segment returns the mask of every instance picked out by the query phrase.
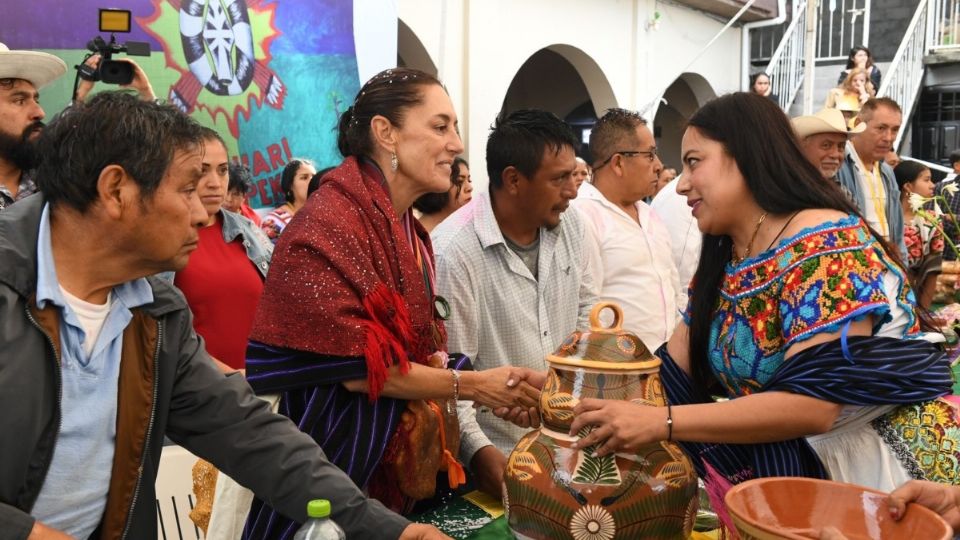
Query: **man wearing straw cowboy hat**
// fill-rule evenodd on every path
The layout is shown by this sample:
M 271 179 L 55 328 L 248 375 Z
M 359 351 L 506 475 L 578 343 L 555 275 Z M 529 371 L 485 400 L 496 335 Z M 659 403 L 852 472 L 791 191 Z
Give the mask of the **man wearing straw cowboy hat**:
M 812 115 L 800 116 L 791 120 L 800 141 L 803 152 L 806 157 L 818 170 L 825 180 L 836 180 L 836 176 L 844 160 L 847 142 L 853 136 L 863 132 L 867 127 L 862 122 L 852 129 L 848 129 L 846 121 L 841 111 L 837 109 L 823 109 Z
M 66 72 L 66 64 L 56 56 L 46 53 L 33 51 L 9 50 L 7 46 L 0 42 L 0 210 L 35 192 L 36 186 L 29 173 L 36 165 L 37 158 L 36 143 L 44 124 L 42 123 L 45 113 L 39 104 L 39 89 L 54 81 Z

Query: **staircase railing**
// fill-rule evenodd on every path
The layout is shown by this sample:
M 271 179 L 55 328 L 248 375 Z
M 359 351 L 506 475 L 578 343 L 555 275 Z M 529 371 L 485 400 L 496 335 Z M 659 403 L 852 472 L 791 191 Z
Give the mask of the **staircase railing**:
M 802 85 L 804 76 L 803 61 L 805 34 L 804 30 L 806 19 L 806 0 L 801 0 L 794 3 L 793 17 L 788 27 L 784 32 L 782 40 L 774 53 L 766 70 L 771 80 L 772 93 L 777 95 L 779 105 L 785 112 L 789 109 Z
M 871 11 L 871 0 L 819 0 L 817 9 L 818 15 L 816 23 L 818 29 L 815 51 L 816 61 L 846 60 L 850 48 L 856 45 L 868 46 L 870 34 L 869 27 Z
M 925 166 L 929 169 L 941 172 L 945 175 L 951 174 L 955 172 L 952 168 L 944 166 L 940 164 L 927 161 L 918 158 L 902 156 L 902 159 L 917 162 Z
M 931 0 L 933 12 L 928 24 L 930 35 L 930 49 L 934 50 L 942 48 L 954 48 L 960 45 L 960 0 Z
M 877 94 L 878 96 L 891 98 L 897 102 L 903 111 L 903 121 L 908 122 L 919 94 L 924 75 L 923 59 L 928 49 L 928 39 L 932 33 L 933 23 L 940 19 L 928 19 L 931 4 L 937 4 L 938 0 L 922 0 L 913 17 L 893 60 L 885 73 Z M 906 129 L 901 129 L 894 143 L 894 149 L 898 149 Z

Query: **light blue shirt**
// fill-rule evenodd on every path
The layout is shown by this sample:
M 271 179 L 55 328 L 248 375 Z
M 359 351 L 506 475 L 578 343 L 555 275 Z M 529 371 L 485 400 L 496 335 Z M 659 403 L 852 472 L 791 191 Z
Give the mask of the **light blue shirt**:
M 62 386 L 61 409 L 62 421 L 51 464 L 37 500 L 31 512 L 32 516 L 43 523 L 81 539 L 88 538 L 98 526 L 106 506 L 115 447 L 118 384 L 123 332 L 133 317 L 130 309 L 153 301 L 152 289 L 143 277 L 112 288 L 110 308 L 90 355 L 86 354 L 84 348 L 85 333 L 76 315 L 71 309 L 61 291 L 53 258 L 50 231 L 50 208 L 47 204 L 42 214 L 37 245 L 38 274 L 37 279 L 37 304 L 41 309 L 49 302 L 61 310 L 60 337 Z

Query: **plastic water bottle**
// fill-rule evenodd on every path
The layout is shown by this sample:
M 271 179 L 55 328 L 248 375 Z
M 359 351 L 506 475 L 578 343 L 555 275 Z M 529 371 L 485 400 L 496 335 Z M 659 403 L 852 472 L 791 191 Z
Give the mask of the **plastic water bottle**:
M 342 528 L 329 518 L 331 509 L 330 501 L 323 499 L 316 499 L 310 501 L 307 506 L 308 519 L 301 527 L 294 536 L 294 540 L 346 540 L 346 535 Z

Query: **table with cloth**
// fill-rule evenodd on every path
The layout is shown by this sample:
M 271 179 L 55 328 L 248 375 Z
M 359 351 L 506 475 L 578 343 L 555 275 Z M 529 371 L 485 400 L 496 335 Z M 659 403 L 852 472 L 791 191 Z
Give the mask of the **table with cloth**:
M 510 539 L 514 537 L 508 526 L 502 505 L 488 496 L 477 491 L 461 495 L 457 495 L 445 504 L 426 512 L 409 517 L 413 521 L 431 524 L 453 538 L 460 540 L 491 540 Z M 701 487 L 701 509 L 695 525 L 695 531 L 690 535 L 690 540 L 709 540 L 718 538 L 716 515 L 709 511 L 705 493 Z

